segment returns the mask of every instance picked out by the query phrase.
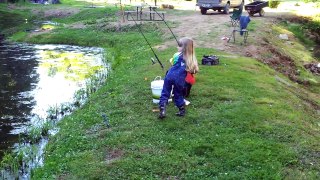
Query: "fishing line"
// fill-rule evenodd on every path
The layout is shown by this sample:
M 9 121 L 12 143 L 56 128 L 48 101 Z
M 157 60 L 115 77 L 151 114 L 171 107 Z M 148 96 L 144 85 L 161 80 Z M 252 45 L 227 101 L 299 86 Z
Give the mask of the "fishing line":
M 134 19 L 131 13 L 129 13 L 130 17 L 131 17 L 135 24 L 138 28 L 139 31 L 144 38 L 147 43 L 152 51 L 156 59 L 160 65 L 163 70 L 164 68 L 164 67 L 160 60 L 159 59 L 157 55 L 150 44 L 145 36 L 142 31 L 141 28 Z M 151 60 L 153 63 L 154 64 L 155 64 L 154 60 L 152 57 Z
M 155 9 L 154 7 L 153 9 L 154 13 L 155 11 L 159 17 L 163 20 L 165 24 L 168 28 L 172 34 L 176 41 L 179 46 L 179 43 L 176 37 L 171 29 L 168 25 L 166 21 L 165 22 L 164 17 L 161 16 Z M 150 8 L 152 8 L 152 6 L 146 3 L 149 7 Z

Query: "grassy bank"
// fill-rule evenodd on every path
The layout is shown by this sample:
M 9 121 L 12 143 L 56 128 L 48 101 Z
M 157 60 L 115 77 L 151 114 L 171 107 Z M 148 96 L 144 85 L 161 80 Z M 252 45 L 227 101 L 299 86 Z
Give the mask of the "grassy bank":
M 138 51 L 135 55 L 128 59 L 129 63 L 121 64 L 111 76 L 107 85 L 98 91 L 84 107 L 62 121 L 60 133 L 53 137 L 47 148 L 46 165 L 41 169 L 36 170 L 34 178 L 51 178 L 74 179 L 85 177 L 89 179 L 102 178 L 128 179 L 153 178 L 185 178 L 190 179 L 201 178 L 261 178 L 274 179 L 286 177 L 290 179 L 294 177 L 313 179 L 319 176 L 319 161 L 315 156 L 319 148 L 319 128 L 317 114 L 305 103 L 288 90 L 288 86 L 276 80 L 274 71 L 252 59 L 244 58 L 224 58 L 221 54 L 221 65 L 212 67 L 201 66 L 201 72 L 197 77 L 198 82 L 193 88 L 190 99 L 191 103 L 187 109 L 187 116 L 183 118 L 174 117 L 176 109 L 171 103 L 168 109 L 168 117 L 164 122 L 156 119 L 157 114 L 151 111 L 156 106 L 151 103 L 150 81 L 156 76 L 165 74 L 158 66 L 151 66 L 145 59 L 145 54 Z M 105 112 L 109 118 L 111 128 L 106 127 L 101 116 Z M 162 59 L 168 59 L 173 50 L 169 50 L 160 54 Z M 217 53 L 210 50 L 199 48 L 197 53 Z
M 200 66 L 200 72 L 197 76 L 197 83 L 193 86 L 186 117 L 180 118 L 173 115 L 177 110 L 172 103 L 168 107 L 168 117 L 163 121 L 157 120 L 157 112 L 152 111 L 158 106 L 153 104 L 150 83 L 157 76 L 164 76 L 169 66 L 168 60 L 177 49 L 172 47 L 157 53 L 166 67 L 162 71 L 159 65 L 151 65 L 150 59 L 153 55 L 136 26 L 125 27 L 120 31 L 111 27 L 101 19 L 96 19 L 90 16 L 102 10 L 99 9 L 82 10 L 78 15 L 59 19 L 66 26 L 58 26 L 49 33 L 32 36 L 25 34 L 14 36 L 17 40 L 38 43 L 64 43 L 91 46 L 101 46 L 105 48 L 107 57 L 113 65 L 113 70 L 105 86 L 98 90 L 85 105 L 59 123 L 60 132 L 51 138 L 46 150 L 44 167 L 34 170 L 32 179 L 200 179 L 316 179 L 320 178 L 319 141 L 319 112 L 311 104 L 296 93 L 300 87 L 272 69 L 254 59 L 227 54 L 210 49 L 196 47 L 199 63 L 203 54 L 217 54 L 220 58 L 220 66 Z M 142 26 L 144 33 L 153 46 L 163 42 L 161 30 L 162 26 L 157 24 L 147 24 Z M 83 28 L 69 28 L 74 22 L 88 24 Z M 107 114 L 111 128 L 106 126 L 102 114 Z M 115 15 L 115 9 L 110 7 L 103 10 Z

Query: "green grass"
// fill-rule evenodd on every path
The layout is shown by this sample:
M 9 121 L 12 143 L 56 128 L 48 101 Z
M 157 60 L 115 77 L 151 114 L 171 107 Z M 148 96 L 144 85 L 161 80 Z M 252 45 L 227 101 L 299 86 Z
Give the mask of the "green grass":
M 174 113 L 178 110 L 171 103 L 168 107 L 168 117 L 163 121 L 157 120 L 157 113 L 153 113 L 152 109 L 156 107 L 152 102 L 150 83 L 155 76 L 165 74 L 158 66 L 150 65 L 144 53 L 137 51 L 135 55 L 119 66 L 112 74 L 107 84 L 94 95 L 88 104 L 60 123 L 60 133 L 53 138 L 47 149 L 46 165 L 35 172 L 35 177 L 75 179 L 85 177 L 89 179 L 113 177 L 117 179 L 166 178 L 173 177 L 190 179 L 221 178 L 236 178 L 279 179 L 295 173 L 307 178 L 317 174 L 318 166 L 311 166 L 304 163 L 304 157 L 318 165 L 318 160 L 312 158 L 312 153 L 316 153 L 319 146 L 316 139 L 319 135 L 316 114 L 299 99 L 273 78 L 276 72 L 250 58 L 224 58 L 221 53 L 206 49 L 197 49 L 197 54 L 214 53 L 221 55 L 221 64 L 217 66 L 202 66 L 190 98 L 191 105 L 187 107 L 187 115 L 183 118 L 175 117 Z M 112 127 L 109 129 L 102 123 L 101 113 L 107 113 Z M 170 49 L 160 54 L 161 59 L 168 59 L 174 51 Z M 305 131 L 305 127 L 309 127 L 309 131 Z M 304 169 L 301 173 L 300 167 Z
M 308 47 L 310 47 L 314 46 L 315 43 L 311 40 L 307 38 L 304 34 L 304 29 L 301 25 L 301 24 L 290 23 L 288 24 L 289 23 L 284 23 L 284 26 L 286 26 L 288 30 L 292 32 L 295 36 L 296 37 L 305 45 Z
M 98 29 L 99 20 L 82 29 L 66 29 L 62 27 L 55 29 L 50 33 L 29 38 L 25 36 L 20 40 L 36 43 L 64 43 L 88 46 L 103 46 L 106 50 L 107 57 L 113 65 L 113 69 L 105 85 L 92 95 L 86 104 L 71 115 L 59 122 L 60 132 L 51 138 L 46 148 L 44 167 L 34 170 L 32 179 L 216 179 L 320 179 L 319 142 L 319 112 L 304 99 L 303 89 L 280 74 L 254 59 L 236 56 L 200 47 L 195 50 L 200 64 L 202 54 L 217 54 L 220 58 L 220 66 L 200 66 L 200 71 L 196 77 L 197 81 L 192 89 L 186 116 L 182 118 L 174 116 L 177 109 L 171 102 L 167 110 L 167 117 L 163 122 L 157 119 L 158 114 L 153 112 L 157 105 L 152 103 L 151 82 L 156 76 L 164 76 L 166 71 L 170 66 L 168 61 L 176 50 L 174 46 L 162 51 L 155 50 L 165 67 L 162 71 L 159 64 L 151 65 L 150 57 L 154 56 L 135 25 L 119 32 L 109 28 Z M 150 24 L 142 27 L 145 34 L 152 46 L 163 43 L 162 25 Z M 70 23 L 74 21 L 81 22 L 92 19 L 99 10 L 85 11 L 62 21 Z M 107 128 L 101 115 L 105 113 L 108 117 L 111 127 Z M 91 14 L 90 16 L 81 16 L 85 12 Z M 258 23 L 251 28 L 257 29 Z M 315 98 L 316 104 L 320 100 Z
M 114 7 L 110 7 L 108 8 L 90 8 L 84 9 L 78 13 L 74 15 L 63 18 L 55 18 L 52 20 L 62 23 L 68 23 L 86 21 L 94 21 L 98 19 L 112 17 L 114 17 L 114 15 L 118 9 L 119 8 Z
M 32 16 L 30 11 L 28 10 L 24 11 L 14 10 L 8 11 L 6 6 L 5 6 L 2 4 L 0 4 L 0 12 L 1 16 L 0 21 L 0 33 L 2 33 L 8 36 L 9 36 L 15 33 L 15 32 L 24 31 L 27 29 L 33 28 L 31 27 L 33 26 L 29 23 L 28 22 L 27 24 L 25 19 L 29 19 L 27 20 L 32 21 L 34 17 Z
M 289 30 L 294 33 L 297 38 L 303 43 L 308 46 L 313 46 L 314 44 L 315 43 L 311 40 L 305 37 L 302 28 L 301 30 L 301 25 L 297 24 L 290 24 L 288 27 Z

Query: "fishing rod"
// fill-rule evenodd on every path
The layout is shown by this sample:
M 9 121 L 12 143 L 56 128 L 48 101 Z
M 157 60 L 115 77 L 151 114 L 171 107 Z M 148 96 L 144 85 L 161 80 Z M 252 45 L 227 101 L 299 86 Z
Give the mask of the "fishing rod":
M 161 19 L 162 20 L 163 20 L 165 24 L 168 28 L 172 34 L 176 41 L 179 46 L 179 43 L 176 37 L 171 29 L 165 20 L 164 17 L 163 17 L 158 13 L 159 12 L 154 9 L 156 8 L 154 8 L 150 5 L 146 3 L 149 7 L 149 8 L 153 8 L 153 11 L 157 13 L 157 14 Z
M 129 14 L 134 22 L 138 28 L 139 31 L 144 38 L 147 43 L 152 51 L 157 61 L 160 65 L 163 70 L 164 68 L 164 67 L 160 60 L 159 59 L 157 55 L 150 44 L 145 36 L 142 31 L 141 28 L 134 19 L 131 13 L 129 13 Z M 151 58 L 152 63 L 155 64 L 155 62 L 153 58 Z
M 178 45 L 178 47 L 179 45 L 180 47 L 179 42 L 171 29 L 167 23 L 164 18 L 164 16 L 162 16 L 157 12 L 159 11 L 156 11 L 156 8 L 154 8 L 150 5 L 147 3 L 146 3 L 149 7 L 151 11 L 151 8 L 153 8 L 153 11 L 156 12 L 158 16 L 163 20 L 165 24 L 168 28 L 172 34 L 176 41 Z M 192 43 L 192 47 L 193 49 L 193 45 Z M 193 55 L 192 58 L 193 60 Z

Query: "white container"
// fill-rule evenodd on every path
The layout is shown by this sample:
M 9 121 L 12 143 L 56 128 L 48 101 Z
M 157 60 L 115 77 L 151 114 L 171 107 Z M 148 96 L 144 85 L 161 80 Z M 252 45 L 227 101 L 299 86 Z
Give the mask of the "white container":
M 151 86 L 153 101 L 153 103 L 159 103 L 159 101 L 161 94 L 163 88 L 164 80 L 161 79 L 161 76 L 157 76 L 154 80 L 154 81 L 151 82 Z

